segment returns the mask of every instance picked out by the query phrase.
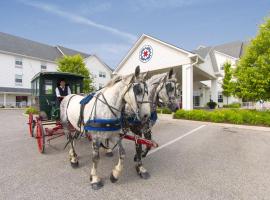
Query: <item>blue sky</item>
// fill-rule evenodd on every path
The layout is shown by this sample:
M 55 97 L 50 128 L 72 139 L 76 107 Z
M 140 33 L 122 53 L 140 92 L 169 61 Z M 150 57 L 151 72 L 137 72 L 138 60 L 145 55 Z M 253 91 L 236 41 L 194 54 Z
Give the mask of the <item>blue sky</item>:
M 33 0 L 10 0 L 8 1 L 0 1 L 0 31 L 27 38 L 33 40 L 53 45 L 60 45 L 97 55 L 113 68 L 118 64 L 140 35 L 144 33 L 149 34 L 157 38 L 188 50 L 194 49 L 200 45 L 215 45 L 238 40 L 247 40 L 255 36 L 258 26 L 269 13 L 270 9 L 270 2 L 267 0 L 156 0 L 112 0 L 108 1 L 98 0 L 46 0 L 41 1 Z

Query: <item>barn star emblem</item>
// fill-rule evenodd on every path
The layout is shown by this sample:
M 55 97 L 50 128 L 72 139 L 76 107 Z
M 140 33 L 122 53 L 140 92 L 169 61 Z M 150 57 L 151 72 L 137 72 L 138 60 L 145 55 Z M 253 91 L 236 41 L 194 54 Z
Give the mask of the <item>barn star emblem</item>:
M 151 46 L 149 45 L 147 45 L 141 48 L 143 49 L 140 50 L 139 57 L 140 61 L 145 63 L 149 61 L 152 57 L 153 53 L 153 50 Z

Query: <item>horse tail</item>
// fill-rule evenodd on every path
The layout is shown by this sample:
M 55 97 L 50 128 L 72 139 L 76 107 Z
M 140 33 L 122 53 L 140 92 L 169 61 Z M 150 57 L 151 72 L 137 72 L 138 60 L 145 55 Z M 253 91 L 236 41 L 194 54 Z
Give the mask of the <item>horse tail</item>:
M 73 95 L 69 95 L 67 96 L 61 101 L 60 108 L 60 118 L 61 122 L 66 124 L 67 122 L 68 124 L 68 118 L 67 113 L 68 105 L 70 100 Z

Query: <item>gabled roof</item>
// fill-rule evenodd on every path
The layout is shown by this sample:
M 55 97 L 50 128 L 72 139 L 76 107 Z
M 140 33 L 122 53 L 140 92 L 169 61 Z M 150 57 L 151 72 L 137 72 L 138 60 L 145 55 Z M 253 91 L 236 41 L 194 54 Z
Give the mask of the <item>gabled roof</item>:
M 62 53 L 65 55 L 67 55 L 71 56 L 79 54 L 84 58 L 88 57 L 91 55 L 89 54 L 88 54 L 75 50 L 61 46 L 57 46 L 57 47 L 61 52 Z
M 241 58 L 242 54 L 243 56 L 244 49 L 248 44 L 248 42 L 234 41 L 236 42 L 232 42 L 219 45 L 216 46 L 202 47 L 197 48 L 199 49 L 193 50 L 193 52 L 198 54 L 202 57 L 204 58 L 209 54 L 214 69 L 217 73 L 218 69 L 217 62 L 214 53 L 217 52 L 218 52 L 234 58 L 237 59 Z
M 59 47 L 56 47 L 41 43 L 30 40 L 20 37 L 11 35 L 6 33 L 0 32 L 0 51 L 8 53 L 18 54 L 18 55 L 30 57 L 35 58 L 42 60 L 54 62 L 59 58 L 63 56 L 63 52 L 66 55 L 71 55 L 80 54 L 84 57 L 86 57 L 90 55 L 85 53 L 63 47 L 57 46 Z M 60 48 L 61 50 L 57 49 Z
M 141 43 L 145 38 L 150 38 L 150 39 L 169 47 L 186 54 L 190 57 L 198 56 L 194 53 L 184 49 L 168 43 L 153 37 L 149 35 L 143 34 L 142 34 L 138 40 L 135 43 L 132 47 L 127 54 L 118 65 L 114 71 L 113 74 L 117 73 L 119 70 L 124 64 L 128 59 Z M 202 58 L 199 55 L 200 59 Z

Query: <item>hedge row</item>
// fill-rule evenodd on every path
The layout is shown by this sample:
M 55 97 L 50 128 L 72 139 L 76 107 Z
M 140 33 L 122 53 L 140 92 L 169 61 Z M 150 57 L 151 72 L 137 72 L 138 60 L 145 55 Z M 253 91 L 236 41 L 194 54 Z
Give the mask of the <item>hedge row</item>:
M 203 110 L 193 110 L 189 111 L 181 110 L 176 111 L 176 112 L 173 117 L 176 119 L 185 119 L 201 121 L 206 121 L 220 123 L 244 124 L 249 125 L 253 125 L 270 126 L 270 112 L 268 111 L 245 110 L 236 109 L 222 109 L 218 110 L 211 111 Z
M 172 114 L 172 111 L 168 108 L 157 108 L 157 113 L 166 114 Z
M 223 108 L 240 108 L 241 106 L 241 104 L 239 103 L 232 103 L 227 105 L 225 104 L 224 103 Z

